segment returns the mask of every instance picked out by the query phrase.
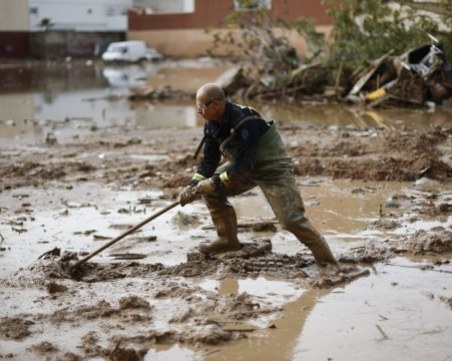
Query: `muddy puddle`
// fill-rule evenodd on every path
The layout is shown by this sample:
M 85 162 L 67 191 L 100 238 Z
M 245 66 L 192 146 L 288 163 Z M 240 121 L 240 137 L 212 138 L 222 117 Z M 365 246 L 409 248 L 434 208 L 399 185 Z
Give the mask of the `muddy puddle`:
M 194 61 L 167 61 L 159 63 L 146 63 L 131 65 L 107 65 L 91 61 L 77 61 L 65 63 L 58 62 L 17 64 L 0 68 L 0 74 L 5 80 L 0 86 L 0 141 L 4 144 L 44 142 L 50 136 L 64 141 L 99 128 L 118 127 L 170 128 L 175 127 L 194 127 L 202 125 L 192 101 L 140 102 L 131 102 L 126 98 L 135 90 L 165 87 L 193 94 L 200 85 L 215 80 L 231 67 L 230 63 L 218 62 L 207 58 Z M 407 126 L 426 129 L 438 126 L 449 126 L 452 115 L 452 108 L 446 104 L 435 110 L 421 110 L 409 111 L 402 109 L 389 109 L 378 111 L 318 103 L 308 103 L 303 105 L 250 103 L 262 112 L 266 118 L 284 121 L 300 121 L 312 124 L 327 126 L 355 126 L 361 128 L 381 127 L 388 129 L 400 129 Z
M 434 111 L 386 110 L 378 113 L 336 105 L 306 104 L 302 105 L 254 104 L 269 118 L 281 119 L 280 130 L 296 163 L 297 182 L 310 219 L 324 235 L 343 268 L 340 274 L 319 271 L 307 249 L 278 225 L 261 192 L 256 189 L 231 200 L 239 217 L 239 237 L 245 246 L 239 251 L 216 257 L 203 257 L 195 248 L 216 236 L 205 207 L 199 200 L 184 207 L 177 206 L 99 254 L 73 272 L 70 265 L 172 203 L 195 169 L 191 156 L 200 139 L 201 123 L 191 102 L 130 102 L 125 98 L 131 87 L 170 85 L 174 89 L 193 91 L 202 83 L 215 80 L 228 65 L 202 60 L 107 68 L 98 63 L 36 64 L 1 71 L 9 74 L 0 97 L 0 358 L 15 360 L 302 360 L 396 359 L 401 360 L 452 360 L 449 340 L 452 336 L 452 224 L 451 119 L 448 106 Z

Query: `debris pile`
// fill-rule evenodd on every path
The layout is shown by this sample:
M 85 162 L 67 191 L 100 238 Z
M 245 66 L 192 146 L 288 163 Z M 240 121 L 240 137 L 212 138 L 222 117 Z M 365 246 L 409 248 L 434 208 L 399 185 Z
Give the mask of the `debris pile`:
M 393 50 L 378 59 L 371 62 L 368 66 L 358 70 L 350 80 L 350 89 L 343 99 L 353 102 L 363 102 L 370 108 L 386 105 L 425 107 L 433 107 L 452 96 L 452 67 L 447 63 L 443 48 L 437 39 L 430 36 L 432 43 L 408 51 L 398 56 L 393 56 Z
M 149 101 L 160 101 L 178 99 L 193 99 L 195 95 L 184 92 L 180 90 L 174 90 L 169 86 L 161 86 L 163 87 L 149 88 L 136 88 L 130 90 L 132 94 L 128 95 L 128 99 L 132 101 L 148 100 Z
M 452 96 L 452 66 L 447 62 L 443 47 L 436 38 L 430 36 L 432 42 L 399 55 L 395 55 L 393 50 L 357 69 L 347 78 L 344 64 L 340 64 L 337 68 L 317 59 L 300 60 L 292 47 L 280 38 L 260 34 L 260 41 L 255 50 L 256 54 L 232 67 L 215 81 L 224 89 L 227 95 L 247 100 L 264 101 L 282 99 L 288 102 L 317 101 L 323 102 L 327 101 L 362 104 L 369 108 L 386 107 L 404 107 L 433 108 Z M 152 88 L 130 88 L 129 101 L 140 101 L 193 100 L 195 94 L 173 89 L 169 86 Z
M 289 101 L 337 101 L 351 103 L 360 103 L 372 108 L 387 106 L 412 107 L 424 107 L 433 108 L 452 96 L 452 67 L 447 62 L 442 46 L 435 38 L 431 37 L 432 43 L 406 52 L 396 57 L 392 50 L 377 59 L 354 71 L 343 86 L 341 83 L 342 67 L 338 69 L 336 79 L 332 79 L 332 68 L 317 61 L 305 64 L 299 64 L 291 70 L 284 73 L 278 71 L 268 72 L 261 75 L 252 70 L 253 64 L 234 69 L 216 81 L 225 89 L 228 94 L 233 94 L 246 99 L 267 100 L 284 98 Z M 281 56 L 275 53 L 276 58 Z

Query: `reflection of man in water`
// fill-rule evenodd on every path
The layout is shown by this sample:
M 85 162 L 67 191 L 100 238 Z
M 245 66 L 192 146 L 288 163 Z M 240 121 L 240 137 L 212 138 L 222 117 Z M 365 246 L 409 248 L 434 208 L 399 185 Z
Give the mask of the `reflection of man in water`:
M 301 296 L 290 302 L 284 302 L 282 314 L 268 324 L 274 326 L 276 330 L 266 333 L 265 337 L 254 337 L 228 345 L 226 353 L 232 360 L 235 355 L 236 359 L 251 360 L 298 360 L 313 359 L 311 355 L 324 355 L 325 348 L 315 348 L 307 349 L 305 343 L 305 334 L 318 334 L 318 325 L 315 321 L 319 313 L 316 309 L 320 301 L 323 305 L 323 299 L 332 289 L 308 289 L 302 292 Z M 227 278 L 220 281 L 218 289 L 218 293 L 222 295 L 237 295 L 250 294 L 253 298 L 254 291 L 253 287 L 245 284 L 240 285 L 241 280 Z M 264 295 L 265 300 L 263 303 L 273 307 L 272 300 L 281 299 L 282 294 L 278 290 L 278 284 L 266 283 L 256 279 L 256 283 L 272 291 L 266 294 L 274 294 L 268 298 Z M 205 361 L 213 361 L 219 359 L 216 354 L 204 358 Z M 249 326 L 253 327 L 252 322 L 238 321 L 238 325 Z M 260 323 L 265 322 L 265 315 L 263 319 L 254 320 Z M 332 335 L 325 335 L 330 341 Z M 260 304 L 259 295 L 256 300 Z M 322 307 L 321 313 L 325 311 Z M 311 356 L 306 358 L 305 354 Z M 319 357 L 316 359 L 327 359 Z
M 222 279 L 219 283 L 218 292 L 221 295 L 233 294 L 234 295 L 239 295 L 239 283 L 237 279 L 233 278 L 224 278 L 226 279 Z
M 304 206 L 295 182 L 292 161 L 288 154 L 274 123 L 265 121 L 255 109 L 233 103 L 227 100 L 222 89 L 217 84 L 209 83 L 199 88 L 196 95 L 196 104 L 198 112 L 206 121 L 204 127 L 204 156 L 189 184 L 179 196 L 182 205 L 192 202 L 198 194 L 202 196 L 209 210 L 219 238 L 214 243 L 199 246 L 200 252 L 213 254 L 237 250 L 241 247 L 237 237 L 237 220 L 235 210 L 226 198 L 243 193 L 257 186 L 260 187 L 282 227 L 292 233 L 309 248 L 320 266 L 331 265 L 338 265 L 325 240 L 306 218 Z M 222 154 L 227 158 L 228 162 L 219 166 Z

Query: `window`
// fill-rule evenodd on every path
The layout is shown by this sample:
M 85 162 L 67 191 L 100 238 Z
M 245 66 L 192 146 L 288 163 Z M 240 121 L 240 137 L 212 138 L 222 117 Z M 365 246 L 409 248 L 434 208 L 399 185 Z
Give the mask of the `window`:
M 114 16 L 115 14 L 115 10 L 112 6 L 108 6 L 110 7 L 107 7 L 106 12 L 106 16 Z
M 38 8 L 36 7 L 30 7 L 30 11 L 29 9 L 30 14 L 37 15 L 38 15 Z

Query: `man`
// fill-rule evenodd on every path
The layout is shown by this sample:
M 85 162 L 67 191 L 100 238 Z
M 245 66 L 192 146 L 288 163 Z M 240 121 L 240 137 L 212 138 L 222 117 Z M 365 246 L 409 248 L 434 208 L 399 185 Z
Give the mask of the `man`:
M 226 198 L 248 191 L 256 186 L 260 187 L 282 227 L 292 233 L 311 250 L 319 266 L 338 265 L 325 240 L 306 218 L 303 202 L 296 185 L 293 171 L 294 165 L 281 139 L 274 122 L 266 122 L 255 109 L 228 101 L 222 89 L 214 83 L 207 83 L 199 88 L 196 94 L 196 104 L 198 113 L 206 120 L 204 127 L 204 137 L 202 141 L 204 156 L 188 186 L 182 191 L 179 198 L 182 206 L 191 202 L 200 194 L 209 210 L 219 238 L 211 244 L 199 246 L 199 252 L 213 254 L 237 250 L 242 247 L 237 238 L 237 220 L 235 210 Z M 222 154 L 229 161 L 219 167 Z

